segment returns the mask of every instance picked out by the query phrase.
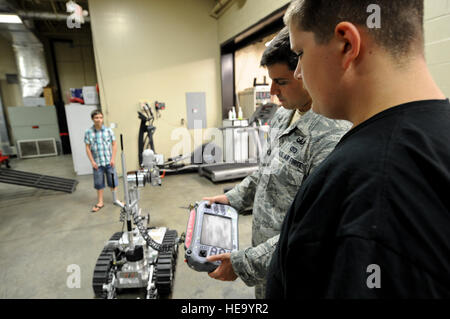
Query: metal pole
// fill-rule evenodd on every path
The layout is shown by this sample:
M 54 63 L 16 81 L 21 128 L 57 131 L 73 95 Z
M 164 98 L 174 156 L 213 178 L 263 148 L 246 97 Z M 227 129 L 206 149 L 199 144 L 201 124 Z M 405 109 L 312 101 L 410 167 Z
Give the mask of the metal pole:
M 127 230 L 129 242 L 131 249 L 135 248 L 134 247 L 133 242 L 132 228 L 131 219 L 132 218 L 131 214 L 131 210 L 128 185 L 127 173 L 126 169 L 125 156 L 123 150 L 123 136 L 121 133 L 120 137 L 121 147 L 121 159 L 122 163 L 123 179 L 124 188 L 125 206 L 125 210 L 127 214 Z

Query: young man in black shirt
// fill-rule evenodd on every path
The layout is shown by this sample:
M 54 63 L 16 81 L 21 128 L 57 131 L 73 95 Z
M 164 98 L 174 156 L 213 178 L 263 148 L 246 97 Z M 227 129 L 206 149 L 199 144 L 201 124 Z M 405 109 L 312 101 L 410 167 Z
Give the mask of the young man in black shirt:
M 303 183 L 284 221 L 277 249 L 271 262 L 267 285 L 267 298 L 450 298 L 450 104 L 431 77 L 424 58 L 423 30 L 423 0 L 378 0 L 374 8 L 371 0 L 297 0 L 292 2 L 285 16 L 285 24 L 290 27 L 291 48 L 300 58 L 295 75 L 302 79 L 313 100 L 313 111 L 331 118 L 350 120 L 354 127 L 344 136 L 330 155 Z M 380 23 L 368 23 L 378 18 Z

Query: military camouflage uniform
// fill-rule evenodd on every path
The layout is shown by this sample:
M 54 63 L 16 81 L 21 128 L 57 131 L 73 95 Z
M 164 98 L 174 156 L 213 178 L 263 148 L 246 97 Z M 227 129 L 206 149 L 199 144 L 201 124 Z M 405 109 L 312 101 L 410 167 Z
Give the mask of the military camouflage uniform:
M 331 120 L 315 113 L 310 110 L 289 126 L 295 111 L 279 107 L 272 120 L 267 143 L 264 150 L 259 170 L 246 178 L 226 194 L 231 205 L 239 211 L 249 207 L 253 206 L 252 240 L 252 247 L 232 253 L 231 258 L 232 267 L 237 275 L 249 286 L 255 286 L 255 298 L 265 298 L 265 279 L 270 260 L 277 244 L 283 220 L 303 180 L 311 173 L 313 169 L 323 161 L 334 148 L 337 143 L 351 126 L 350 122 Z

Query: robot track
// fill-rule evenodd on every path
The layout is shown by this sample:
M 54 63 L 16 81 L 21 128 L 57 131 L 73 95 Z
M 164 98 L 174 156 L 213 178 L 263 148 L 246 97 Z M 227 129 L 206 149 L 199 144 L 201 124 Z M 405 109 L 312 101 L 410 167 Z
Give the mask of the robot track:
M 172 249 L 168 251 L 166 250 L 159 252 L 155 267 L 155 276 L 154 278 L 157 291 L 157 297 L 162 298 L 168 298 L 172 292 L 174 275 L 178 253 L 178 234 L 176 230 L 167 230 L 162 241 L 162 246 L 167 247 L 172 246 Z M 113 263 L 114 259 L 115 247 L 111 245 L 106 245 L 103 249 L 98 258 L 94 270 L 92 283 L 95 296 L 95 298 L 104 299 L 113 297 L 114 296 L 108 296 L 107 290 L 106 292 L 103 287 L 111 282 L 115 274 L 115 268 Z M 122 236 L 124 232 L 116 232 L 108 241 L 118 241 Z
M 112 270 L 113 262 L 114 248 L 106 245 L 103 249 L 98 258 L 94 269 L 93 278 L 93 287 L 94 293 L 96 298 L 104 299 L 108 297 L 107 292 L 103 289 L 103 285 L 109 283 L 112 279 L 113 274 Z M 110 241 L 115 241 L 119 240 L 122 236 L 123 232 L 118 232 L 111 236 Z
M 159 252 L 157 261 L 156 266 L 156 286 L 159 296 L 163 298 L 167 297 L 171 294 L 173 285 L 173 280 L 177 258 L 178 252 L 178 248 L 177 237 L 178 235 L 176 230 L 167 230 L 163 240 L 162 245 L 166 247 L 170 245 L 174 248 L 170 251 Z

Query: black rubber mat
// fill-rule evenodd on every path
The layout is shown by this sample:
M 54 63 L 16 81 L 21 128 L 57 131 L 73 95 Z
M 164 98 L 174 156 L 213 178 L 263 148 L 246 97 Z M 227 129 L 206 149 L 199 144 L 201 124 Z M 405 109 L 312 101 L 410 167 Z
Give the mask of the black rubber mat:
M 78 182 L 77 180 L 55 177 L 46 175 L 42 175 L 33 173 L 8 169 L 0 168 L 0 182 L 5 183 L 38 188 L 46 189 L 71 193 L 74 191 Z

